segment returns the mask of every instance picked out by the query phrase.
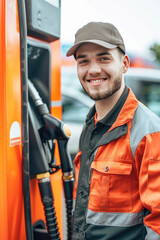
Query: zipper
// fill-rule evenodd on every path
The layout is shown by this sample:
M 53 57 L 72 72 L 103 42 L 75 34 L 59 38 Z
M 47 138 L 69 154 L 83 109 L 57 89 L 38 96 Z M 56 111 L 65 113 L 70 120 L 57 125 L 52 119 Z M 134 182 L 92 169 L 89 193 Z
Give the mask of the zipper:
M 90 168 L 89 171 L 88 184 L 89 184 L 88 187 L 88 193 L 90 193 L 90 185 L 92 173 L 93 170 Z M 93 161 L 94 161 L 96 154 L 98 150 L 98 147 L 95 151 L 94 149 L 93 156 Z M 88 204 L 87 202 L 87 206 L 85 212 L 85 219 L 86 219 L 88 208 Z M 89 203 L 89 194 L 88 196 L 88 201 Z M 91 160 L 91 156 L 89 160 L 90 162 Z
M 90 188 L 91 177 L 92 173 L 92 169 L 90 167 L 89 172 L 89 178 L 88 176 L 89 188 Z M 93 156 L 93 160 L 92 163 L 94 161 L 96 154 L 98 150 L 98 148 L 94 151 Z M 90 159 L 89 160 L 90 162 Z

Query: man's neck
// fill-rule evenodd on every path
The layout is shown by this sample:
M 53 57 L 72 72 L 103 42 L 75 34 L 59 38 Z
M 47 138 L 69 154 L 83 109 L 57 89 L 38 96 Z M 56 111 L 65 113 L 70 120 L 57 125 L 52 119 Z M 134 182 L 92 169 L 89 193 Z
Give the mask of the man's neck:
M 116 92 L 110 97 L 106 99 L 97 101 L 95 102 L 95 106 L 97 114 L 97 119 L 98 121 L 104 118 L 111 110 L 115 105 L 119 99 L 124 90 L 124 86 Z

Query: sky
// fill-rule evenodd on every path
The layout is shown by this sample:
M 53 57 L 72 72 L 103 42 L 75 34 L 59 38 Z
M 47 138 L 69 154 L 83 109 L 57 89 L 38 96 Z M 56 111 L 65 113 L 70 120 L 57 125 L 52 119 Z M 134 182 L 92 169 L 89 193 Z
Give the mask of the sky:
M 87 23 L 91 21 L 96 21 L 109 22 L 114 24 L 119 30 L 124 40 L 126 47 L 127 51 L 135 53 L 144 54 L 148 54 L 150 46 L 156 43 L 160 44 L 160 0 L 61 0 L 61 44 L 73 44 L 75 32 L 81 27 Z

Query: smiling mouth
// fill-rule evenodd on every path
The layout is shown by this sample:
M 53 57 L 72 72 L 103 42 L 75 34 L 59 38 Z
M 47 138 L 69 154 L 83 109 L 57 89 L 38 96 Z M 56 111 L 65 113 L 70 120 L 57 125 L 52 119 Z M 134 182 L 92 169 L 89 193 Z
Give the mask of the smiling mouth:
M 101 79 L 89 79 L 86 81 L 93 84 L 97 84 L 105 81 L 106 79 L 107 81 L 107 78 L 103 78 Z

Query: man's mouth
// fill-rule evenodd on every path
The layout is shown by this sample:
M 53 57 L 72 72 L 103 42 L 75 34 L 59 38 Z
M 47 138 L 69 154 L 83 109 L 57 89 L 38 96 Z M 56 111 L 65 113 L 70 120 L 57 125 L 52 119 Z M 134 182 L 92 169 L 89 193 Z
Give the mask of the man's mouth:
M 97 79 L 87 79 L 87 82 L 93 85 L 98 85 L 102 83 L 108 79 L 106 78 L 97 78 L 99 79 L 95 78 Z
M 104 81 L 108 78 L 104 78 L 100 79 L 93 79 L 87 80 L 88 82 L 93 83 L 99 83 Z

